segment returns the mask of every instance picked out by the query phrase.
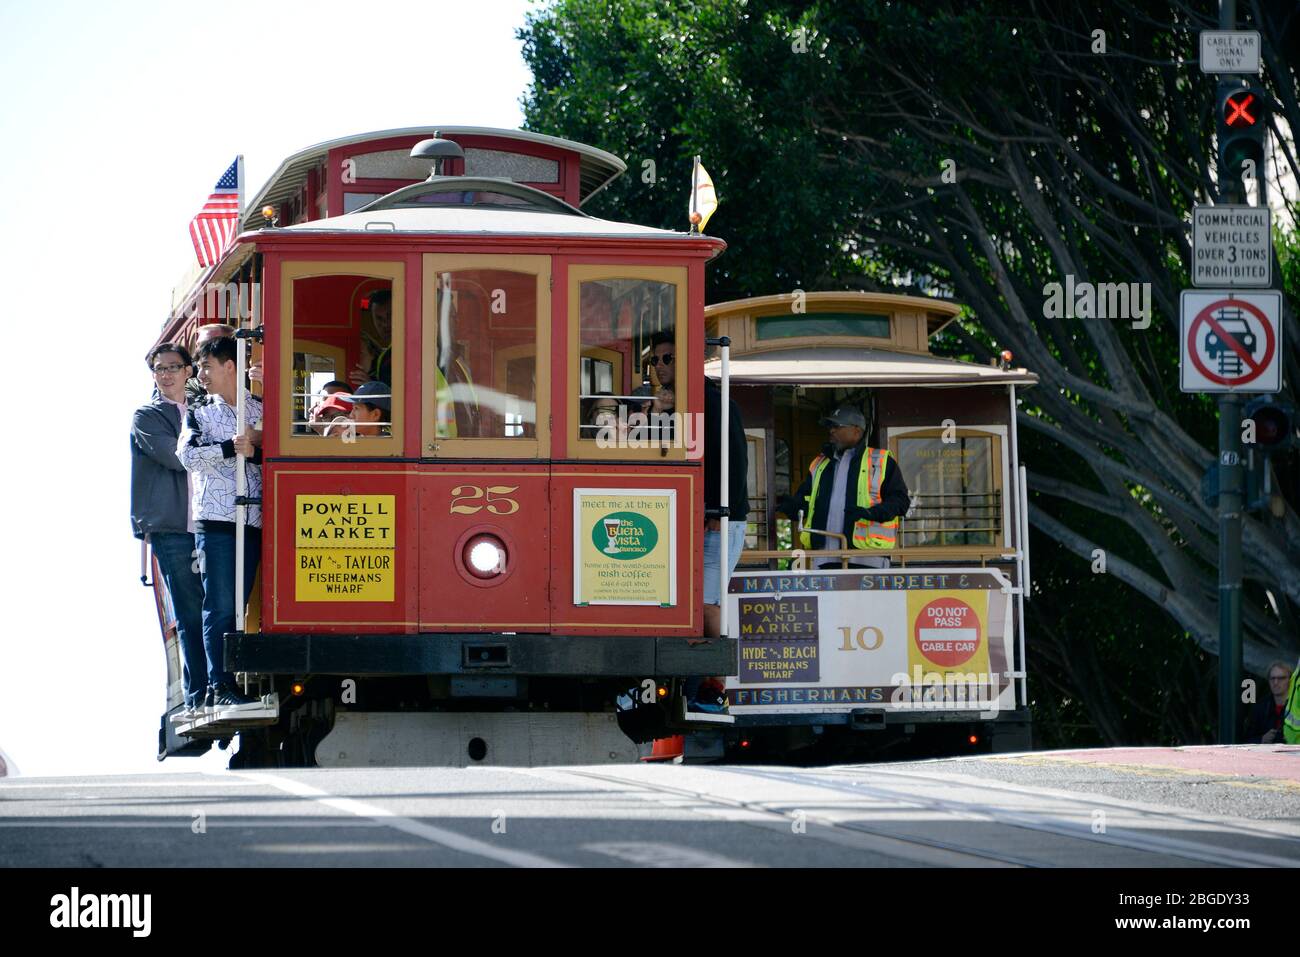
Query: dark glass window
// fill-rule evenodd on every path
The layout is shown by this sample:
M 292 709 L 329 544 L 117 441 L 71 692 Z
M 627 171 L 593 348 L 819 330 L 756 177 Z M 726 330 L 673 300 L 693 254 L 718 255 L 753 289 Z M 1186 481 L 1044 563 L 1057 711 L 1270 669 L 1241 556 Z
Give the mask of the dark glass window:
M 783 315 L 760 317 L 756 320 L 757 336 L 759 340 L 816 336 L 838 336 L 867 337 L 888 339 L 890 335 L 889 317 L 884 315 L 843 314 L 818 313 L 807 315 Z

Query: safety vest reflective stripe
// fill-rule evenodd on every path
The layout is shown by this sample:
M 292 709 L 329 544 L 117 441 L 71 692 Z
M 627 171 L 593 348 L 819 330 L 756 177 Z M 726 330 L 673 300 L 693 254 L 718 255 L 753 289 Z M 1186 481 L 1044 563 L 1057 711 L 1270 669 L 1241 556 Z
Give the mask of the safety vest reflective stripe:
M 1300 744 L 1300 665 L 1291 674 L 1283 717 L 1283 741 L 1288 744 Z
M 859 471 L 859 482 L 858 503 L 864 508 L 880 503 L 884 475 L 890 454 L 887 450 L 869 449 L 864 452 L 864 469 Z M 899 522 L 897 517 L 885 523 L 873 522 L 864 519 L 855 521 L 852 546 L 859 548 L 875 548 L 890 549 L 895 547 Z
M 862 466 L 859 470 L 856 501 L 858 506 L 868 508 L 880 503 L 885 470 L 891 455 L 887 450 L 867 448 L 864 453 Z M 899 519 L 895 518 L 885 523 L 871 522 L 864 519 L 855 521 L 852 539 L 852 548 L 862 548 L 893 549 L 896 543 Z M 819 454 L 810 465 L 812 482 L 805 510 L 805 522 L 811 522 L 821 479 L 829 459 Z M 811 533 L 803 532 L 800 537 L 802 547 L 811 548 Z
M 811 523 L 823 468 L 827 461 L 826 457 L 820 454 L 814 458 L 810 466 L 810 473 L 812 480 L 809 495 L 805 501 L 804 524 Z M 800 534 L 800 543 L 803 548 L 811 548 L 811 535 L 807 531 Z

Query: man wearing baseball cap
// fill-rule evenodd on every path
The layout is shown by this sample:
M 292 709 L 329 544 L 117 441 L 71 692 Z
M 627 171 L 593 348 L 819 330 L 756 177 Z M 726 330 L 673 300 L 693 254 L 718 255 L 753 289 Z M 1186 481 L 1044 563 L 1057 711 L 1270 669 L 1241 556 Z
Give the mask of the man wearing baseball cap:
M 794 495 L 783 497 L 777 509 L 793 519 L 802 510 L 804 527 L 845 534 L 850 549 L 862 550 L 862 556 L 850 559 L 852 565 L 862 567 L 889 567 L 886 551 L 896 547 L 899 519 L 909 508 L 910 496 L 898 464 L 889 452 L 866 445 L 866 421 L 860 409 L 844 404 L 820 421 L 828 427 L 830 440 L 810 466 L 809 474 Z M 839 540 L 803 532 L 798 546 L 807 549 L 838 549 L 844 546 Z M 840 567 L 840 559 L 826 559 L 818 567 Z

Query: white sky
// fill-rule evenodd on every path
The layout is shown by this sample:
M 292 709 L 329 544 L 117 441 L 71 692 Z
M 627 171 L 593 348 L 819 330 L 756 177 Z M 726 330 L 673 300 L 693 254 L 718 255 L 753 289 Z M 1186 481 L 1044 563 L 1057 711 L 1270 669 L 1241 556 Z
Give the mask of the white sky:
M 2 465 L 4 546 L 0 551 L 0 746 L 26 775 L 224 767 L 226 753 L 155 763 L 158 721 L 164 705 L 165 665 L 151 593 L 139 584 L 139 547 L 129 527 L 129 429 L 132 411 L 150 396 L 151 380 L 142 358 L 166 317 L 172 287 L 195 262 L 187 225 L 235 154 L 245 155 L 247 194 L 251 197 L 285 156 L 317 142 L 359 132 L 438 123 L 517 128 L 522 121 L 519 100 L 530 78 L 514 35 L 530 5 L 521 0 L 477 0 L 471 3 L 334 2 L 108 3 L 7 0 L 0 8 L 0 271 L 11 302 L 5 314 L 9 360 L 2 379 L 11 411 L 24 410 L 12 423 Z

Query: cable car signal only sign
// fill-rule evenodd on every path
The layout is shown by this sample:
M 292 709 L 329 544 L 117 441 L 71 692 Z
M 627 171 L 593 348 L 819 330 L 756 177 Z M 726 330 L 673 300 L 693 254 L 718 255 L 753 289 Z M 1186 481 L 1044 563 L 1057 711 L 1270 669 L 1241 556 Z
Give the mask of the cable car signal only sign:
M 1219 290 L 1183 290 L 1180 304 L 1180 385 L 1183 392 L 1226 392 L 1275 393 L 1280 391 L 1281 353 L 1281 292 L 1274 290 L 1243 292 Z

